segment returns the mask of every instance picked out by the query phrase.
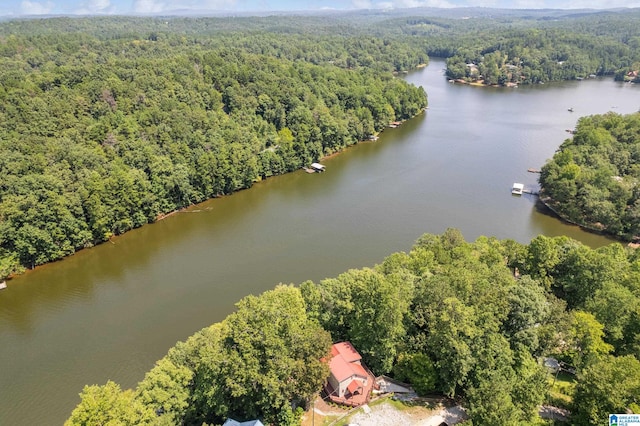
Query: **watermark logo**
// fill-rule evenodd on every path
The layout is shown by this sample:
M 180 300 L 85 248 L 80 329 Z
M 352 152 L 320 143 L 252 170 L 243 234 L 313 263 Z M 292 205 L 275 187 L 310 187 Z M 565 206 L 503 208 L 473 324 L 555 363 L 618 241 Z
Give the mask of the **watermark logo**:
M 609 414 L 609 426 L 640 426 L 640 414 Z

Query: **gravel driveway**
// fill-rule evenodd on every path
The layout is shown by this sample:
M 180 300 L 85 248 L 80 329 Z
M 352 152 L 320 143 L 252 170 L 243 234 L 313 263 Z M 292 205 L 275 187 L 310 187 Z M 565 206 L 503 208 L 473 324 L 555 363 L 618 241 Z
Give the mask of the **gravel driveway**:
M 350 418 L 350 426 L 395 426 L 402 425 L 425 426 L 437 426 L 444 422 L 450 425 L 454 425 L 464 420 L 466 416 L 462 408 L 457 406 L 448 408 L 442 408 L 420 416 L 410 415 L 402 411 L 398 410 L 388 403 L 383 403 L 372 407 L 368 410 L 362 410 Z

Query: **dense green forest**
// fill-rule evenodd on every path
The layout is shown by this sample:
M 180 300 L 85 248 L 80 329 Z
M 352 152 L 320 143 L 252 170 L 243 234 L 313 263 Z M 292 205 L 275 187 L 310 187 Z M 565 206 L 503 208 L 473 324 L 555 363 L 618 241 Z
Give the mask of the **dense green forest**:
M 293 35 L 289 37 L 250 32 L 216 35 L 185 36 L 178 31 L 131 32 L 141 22 L 155 28 L 161 21 L 126 18 L 73 20 L 64 18 L 39 21 L 9 21 L 0 28 L 0 104 L 0 277 L 57 259 L 154 220 L 181 207 L 251 186 L 254 182 L 273 175 L 292 171 L 373 135 L 393 121 L 410 118 L 427 106 L 425 92 L 391 75 L 398 67 L 410 69 L 427 60 L 426 54 L 412 54 L 408 46 L 368 37 Z M 81 27 L 77 32 L 67 31 L 67 25 Z M 82 28 L 98 24 L 90 33 Z
M 640 27 L 636 24 L 640 18 L 640 11 L 634 9 L 625 12 L 573 13 L 568 12 L 563 16 L 540 15 L 540 12 L 529 11 L 532 15 L 519 17 L 499 16 L 488 18 L 453 20 L 431 19 L 416 19 L 407 21 L 405 31 L 414 34 L 430 35 L 433 40 L 428 43 L 428 54 L 447 58 L 447 76 L 452 79 L 463 79 L 467 81 L 482 81 L 486 84 L 495 85 L 544 83 L 550 81 L 580 79 L 592 76 L 612 75 L 618 80 L 640 82 L 637 72 L 640 68 Z
M 544 165 L 540 177 L 542 199 L 564 218 L 592 229 L 605 232 L 626 240 L 634 240 L 640 236 L 640 149 L 640 113 L 625 115 L 607 113 L 607 114 L 579 118 L 573 137 L 564 142 L 551 160 Z
M 327 355 L 331 341 L 350 340 L 375 374 L 388 374 L 413 383 L 421 394 L 439 393 L 458 399 L 467 408 L 471 425 L 505 425 L 548 424 L 537 415 L 540 404 L 556 403 L 549 393 L 553 375 L 540 364 L 541 357 L 553 356 L 575 368 L 574 388 L 565 407 L 571 410 L 570 424 L 582 425 L 603 424 L 609 413 L 640 412 L 640 252 L 614 244 L 594 250 L 566 237 L 536 237 L 527 246 L 510 240 L 481 237 L 473 243 L 466 242 L 458 230 L 449 229 L 442 235 L 423 235 L 409 252 L 394 253 L 375 267 L 349 271 L 318 283 L 307 281 L 298 287 L 281 285 L 259 296 L 248 296 L 237 305 L 237 311 L 220 323 L 212 325 L 172 348 L 133 390 L 122 391 L 116 383 L 88 386 L 81 392 L 81 400 L 68 421 L 68 425 L 116 422 L 120 424 L 221 424 L 226 417 L 257 418 L 278 425 L 299 425 L 301 411 L 319 391 L 328 372 L 321 359 Z
M 34 20 L 7 20 L 0 25 L 0 277 L 55 260 L 191 204 L 251 186 L 257 180 L 293 170 L 364 139 L 383 129 L 390 121 L 406 119 L 421 111 L 427 104 L 425 92 L 393 76 L 427 62 L 428 55 L 448 57 L 448 76 L 469 79 L 481 73 L 486 83 L 531 83 L 609 73 L 624 79 L 640 67 L 640 30 L 637 9 L 616 12 L 520 11 L 469 9 L 415 9 L 292 16 L 197 18 L 175 17 L 138 18 L 132 17 L 57 18 Z
M 631 80 L 640 68 L 640 12 L 501 11 L 469 8 L 446 11 L 428 9 L 336 15 L 208 18 L 148 18 L 112 17 L 11 20 L 0 24 L 0 278 L 60 258 L 199 201 L 237 191 L 272 175 L 286 173 L 370 137 L 393 121 L 412 117 L 428 105 L 425 91 L 407 84 L 396 76 L 428 61 L 428 55 L 448 58 L 448 78 L 483 79 L 487 84 L 534 83 L 599 75 Z M 87 386 L 68 423 L 181 424 L 220 424 L 226 416 L 259 417 L 270 424 L 298 424 L 301 410 L 318 392 L 328 372 L 323 359 L 332 341 L 351 340 L 373 371 L 413 383 L 420 393 L 437 393 L 462 399 L 474 424 L 541 424 L 536 408 L 543 402 L 563 403 L 550 397 L 548 374 L 538 363 L 541 356 L 553 356 L 576 368 L 575 387 L 567 404 L 573 424 L 597 424 L 610 413 L 640 410 L 640 253 L 615 245 L 593 250 L 567 238 L 536 237 L 529 245 L 483 237 L 470 244 L 454 229 L 441 236 L 424 235 L 408 253 L 395 253 L 375 267 L 349 271 L 320 283 L 306 282 L 242 299 L 236 313 L 173 347 L 132 391 L 113 384 Z M 566 217 L 628 239 L 640 234 L 637 179 L 639 116 L 607 115 L 580 119 L 575 135 L 543 170 L 540 180 L 551 205 Z

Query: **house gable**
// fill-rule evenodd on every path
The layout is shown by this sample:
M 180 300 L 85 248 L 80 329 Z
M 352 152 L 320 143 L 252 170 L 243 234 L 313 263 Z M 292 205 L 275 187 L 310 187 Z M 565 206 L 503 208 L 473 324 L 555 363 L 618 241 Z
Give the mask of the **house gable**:
M 373 385 L 373 376 L 361 363 L 361 356 L 349 342 L 341 342 L 333 345 L 331 351 L 332 357 L 329 362 L 330 374 L 326 387 L 329 397 L 335 402 L 356 406 L 365 403 L 368 399 L 369 394 Z M 354 398 L 358 399 L 357 403 Z

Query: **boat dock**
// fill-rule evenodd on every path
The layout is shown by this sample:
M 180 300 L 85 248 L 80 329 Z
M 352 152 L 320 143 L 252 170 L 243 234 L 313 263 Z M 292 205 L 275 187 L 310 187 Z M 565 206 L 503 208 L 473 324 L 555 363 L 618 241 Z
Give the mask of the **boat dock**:
M 517 195 L 528 194 L 537 196 L 539 193 L 538 191 L 533 189 L 525 188 L 524 184 L 518 183 L 514 183 L 512 187 L 512 191 L 511 191 L 513 195 Z
M 529 168 L 527 171 L 530 173 L 541 173 L 541 170 L 532 168 Z
M 310 168 L 317 172 L 324 172 L 326 168 L 327 167 L 319 163 L 312 163 L 310 166 Z
M 313 163 L 308 167 L 304 167 L 303 165 L 302 169 L 307 173 L 309 173 L 324 172 L 326 168 L 327 167 L 319 163 Z
M 524 189 L 524 185 L 520 183 L 514 183 L 512 187 L 512 194 L 515 195 L 520 195 L 523 193 Z

